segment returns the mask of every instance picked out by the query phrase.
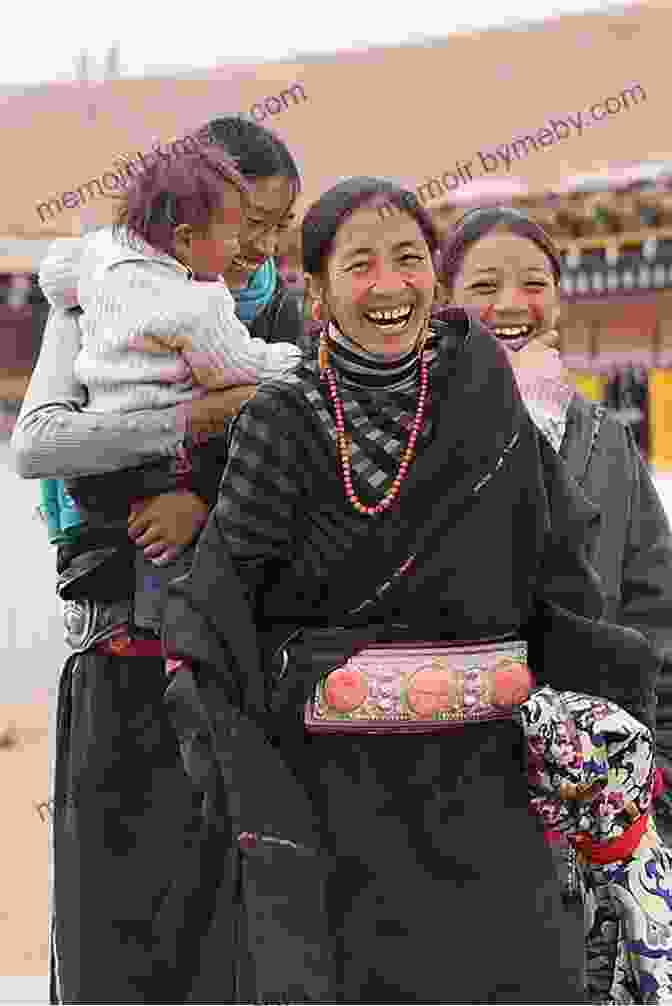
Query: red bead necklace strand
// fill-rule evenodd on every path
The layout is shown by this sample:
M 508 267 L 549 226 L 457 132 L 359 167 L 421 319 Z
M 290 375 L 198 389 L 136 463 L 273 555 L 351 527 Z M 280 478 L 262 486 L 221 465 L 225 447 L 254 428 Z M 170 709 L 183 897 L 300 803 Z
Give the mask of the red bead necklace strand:
M 337 447 L 346 496 L 354 509 L 367 516 L 373 516 L 384 512 L 390 508 L 398 496 L 415 455 L 415 449 L 418 436 L 423 426 L 429 385 L 429 369 L 424 357 L 424 338 L 421 344 L 419 355 L 420 387 L 417 407 L 407 446 L 402 455 L 397 475 L 391 487 L 376 506 L 367 506 L 361 502 L 354 491 L 352 475 L 351 456 L 351 446 L 346 434 L 343 405 L 339 397 L 334 370 L 329 365 L 329 354 L 326 333 L 320 335 L 320 350 L 319 355 L 321 378 L 327 382 L 330 397 L 335 410 Z

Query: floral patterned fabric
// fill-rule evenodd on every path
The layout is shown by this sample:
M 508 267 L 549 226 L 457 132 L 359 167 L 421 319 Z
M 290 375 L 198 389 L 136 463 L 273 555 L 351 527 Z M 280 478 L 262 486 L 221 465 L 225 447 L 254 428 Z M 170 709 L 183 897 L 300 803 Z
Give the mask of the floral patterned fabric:
M 621 837 L 631 825 L 651 810 L 655 767 L 652 735 L 648 729 L 615 704 L 582 694 L 542 688 L 534 692 L 521 708 L 522 725 L 528 741 L 528 771 L 531 809 L 541 817 L 546 827 L 573 839 L 586 834 L 595 842 L 604 843 Z M 587 970 L 587 1001 L 595 1003 L 672 1003 L 672 853 L 662 843 L 651 817 L 638 845 L 627 858 L 607 865 L 584 864 L 578 888 L 584 888 L 591 947 Z
M 651 806 L 654 770 L 652 737 L 649 729 L 613 703 L 574 692 L 556 692 L 548 687 L 536 691 L 521 708 L 528 745 L 528 772 L 531 806 L 541 817 L 547 828 L 573 835 L 586 832 L 597 842 L 606 842 L 621 836 L 640 815 L 648 812 Z

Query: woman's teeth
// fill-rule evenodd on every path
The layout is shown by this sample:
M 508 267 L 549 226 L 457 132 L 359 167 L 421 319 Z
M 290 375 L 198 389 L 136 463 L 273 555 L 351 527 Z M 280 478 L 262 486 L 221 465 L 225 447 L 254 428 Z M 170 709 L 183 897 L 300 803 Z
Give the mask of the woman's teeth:
M 381 327 L 394 328 L 402 328 L 407 324 L 413 313 L 413 306 L 405 306 L 389 310 L 365 312 L 365 317 L 371 322 Z
M 493 327 L 493 331 L 498 338 L 508 339 L 524 337 L 532 333 L 534 329 L 534 325 L 524 325 L 520 326 L 513 326 L 503 327 L 501 326 Z

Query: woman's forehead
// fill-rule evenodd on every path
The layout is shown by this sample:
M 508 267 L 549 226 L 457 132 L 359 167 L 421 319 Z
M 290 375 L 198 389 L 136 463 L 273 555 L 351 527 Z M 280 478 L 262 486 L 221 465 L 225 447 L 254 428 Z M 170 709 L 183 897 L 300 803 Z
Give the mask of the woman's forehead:
M 517 270 L 541 270 L 545 272 L 552 272 L 552 266 L 546 253 L 534 242 L 526 237 L 509 232 L 501 231 L 487 234 L 467 250 L 462 263 L 462 272 L 472 272 L 507 268 Z
M 383 247 L 391 247 L 397 244 L 413 242 L 424 243 L 424 237 L 416 220 L 407 213 L 386 205 L 362 207 L 346 217 L 337 230 L 334 242 L 334 251 L 351 254 L 360 248 L 371 250 Z

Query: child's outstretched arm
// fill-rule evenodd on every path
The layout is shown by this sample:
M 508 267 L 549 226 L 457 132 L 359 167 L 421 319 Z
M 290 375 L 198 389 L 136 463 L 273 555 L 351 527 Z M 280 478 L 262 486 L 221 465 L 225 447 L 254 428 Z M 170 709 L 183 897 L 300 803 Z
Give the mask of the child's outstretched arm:
M 274 377 L 294 367 L 301 358 L 301 352 L 296 346 L 286 343 L 267 344 L 264 340 L 251 337 L 247 328 L 236 316 L 233 297 L 223 282 L 197 282 L 185 283 L 182 277 L 167 274 L 166 270 L 142 263 L 131 263 L 109 270 L 105 277 L 105 289 L 116 300 L 123 295 L 127 311 L 133 312 L 128 322 L 136 333 L 130 347 L 145 352 L 180 352 L 189 366 L 197 383 L 209 390 L 254 383 Z

